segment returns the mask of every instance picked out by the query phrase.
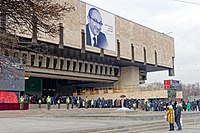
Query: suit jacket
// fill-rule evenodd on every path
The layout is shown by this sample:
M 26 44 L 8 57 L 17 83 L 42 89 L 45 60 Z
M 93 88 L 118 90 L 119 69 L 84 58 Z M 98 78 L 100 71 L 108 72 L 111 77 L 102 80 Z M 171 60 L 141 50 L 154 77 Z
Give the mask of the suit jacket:
M 108 44 L 106 37 L 104 33 L 100 32 L 98 36 L 97 37 L 97 45 L 95 47 L 101 48 L 105 48 L 109 45 Z M 89 28 L 89 24 L 87 24 L 86 27 L 86 44 L 92 46 L 91 37 Z

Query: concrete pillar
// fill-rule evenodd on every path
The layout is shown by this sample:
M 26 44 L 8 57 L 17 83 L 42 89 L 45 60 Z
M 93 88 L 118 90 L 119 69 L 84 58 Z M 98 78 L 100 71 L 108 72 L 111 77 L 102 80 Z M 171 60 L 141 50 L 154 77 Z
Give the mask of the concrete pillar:
M 37 54 L 33 54 L 35 55 L 34 61 L 34 65 L 32 66 L 37 67 L 39 67 L 39 54 L 35 53 Z
M 45 55 L 43 55 L 42 62 L 41 68 L 42 66 L 42 68 L 46 68 L 46 60 L 47 56 Z
M 100 74 L 100 64 L 97 64 L 98 66 L 97 74 Z
M 53 65 L 54 61 L 53 62 L 54 59 L 52 55 L 51 54 L 50 59 L 49 68 L 52 69 L 53 69 Z
M 110 73 L 110 66 L 108 64 L 107 69 L 107 74 L 109 77 Z
M 114 76 L 114 67 L 112 65 L 111 70 L 111 76 Z
M 139 72 L 139 67 L 129 66 L 127 67 L 122 67 L 121 70 L 121 76 L 119 78 L 119 82 L 118 80 L 120 87 L 124 88 L 122 87 L 132 87 L 136 85 L 139 85 L 139 75 L 140 77 Z
M 62 70 L 67 70 L 67 58 L 63 58 L 63 66 Z
M 81 72 L 85 72 L 85 62 L 82 62 Z
M 118 66 L 118 73 L 117 75 L 119 78 L 120 74 L 120 68 Z
M 91 63 L 87 62 L 87 68 L 86 72 L 89 73 L 90 73 L 90 64 Z
M 92 73 L 95 74 L 95 65 L 96 67 L 95 63 L 92 63 L 93 69 L 92 68 Z
M 76 62 L 75 71 L 78 72 L 79 72 L 79 61 L 77 60 Z
M 63 70 L 63 67 L 64 67 L 64 58 L 63 57 L 59 57 L 59 69 L 61 69 L 61 66 Z M 61 64 L 61 61 L 63 61 L 63 63 Z M 62 65 L 62 66 L 61 65 Z
M 27 66 L 31 66 L 31 53 L 29 52 L 23 52 L 25 51 L 21 52 L 21 56 L 23 59 L 24 60 L 25 60 Z M 26 54 L 26 60 L 23 56 L 23 54 Z
M 102 74 L 105 75 L 105 65 L 102 65 Z
M 69 71 L 73 71 L 73 61 L 74 60 L 70 59 Z
M 57 61 L 55 69 L 59 69 L 60 71 L 60 57 L 55 57 L 53 58 L 58 60 Z

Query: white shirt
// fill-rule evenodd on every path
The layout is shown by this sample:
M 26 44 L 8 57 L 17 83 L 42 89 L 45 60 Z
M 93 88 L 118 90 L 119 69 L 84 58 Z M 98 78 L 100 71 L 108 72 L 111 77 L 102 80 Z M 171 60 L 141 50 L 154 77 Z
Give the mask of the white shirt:
M 94 36 L 90 28 L 90 25 L 89 27 L 90 35 L 91 39 L 90 37 L 91 41 L 91 46 L 94 46 L 94 42 L 95 43 L 93 39 L 95 37 L 96 39 L 96 44 L 97 42 L 97 37 L 98 36 Z

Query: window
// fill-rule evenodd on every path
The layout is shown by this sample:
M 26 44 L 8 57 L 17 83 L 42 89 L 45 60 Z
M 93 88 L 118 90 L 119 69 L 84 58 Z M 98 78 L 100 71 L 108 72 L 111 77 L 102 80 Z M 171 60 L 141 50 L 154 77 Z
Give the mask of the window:
M 31 66 L 33 66 L 34 65 L 35 55 L 31 55 Z
M 157 67 L 157 51 L 155 50 L 154 54 L 155 52 L 155 64 Z
M 63 69 L 64 61 L 62 58 L 60 61 L 60 70 L 62 70 Z
M 90 73 L 92 73 L 93 68 L 93 64 L 90 64 Z
M 132 56 L 132 60 L 133 62 L 135 60 L 134 53 L 135 55 L 134 51 L 134 47 L 132 43 L 131 46 L 131 50 Z
M 144 64 L 146 64 L 146 49 L 147 48 L 143 47 L 144 55 Z
M 69 69 L 70 65 L 70 61 L 68 59 L 67 64 L 67 72 Z
M 50 58 L 48 57 L 46 57 L 46 68 L 49 68 L 50 60 Z
M 53 59 L 53 67 L 55 70 L 57 63 L 57 59 Z
M 120 59 L 120 43 L 118 39 L 117 40 L 117 59 Z
M 43 66 L 42 65 L 43 57 L 41 56 L 39 56 L 39 67 Z

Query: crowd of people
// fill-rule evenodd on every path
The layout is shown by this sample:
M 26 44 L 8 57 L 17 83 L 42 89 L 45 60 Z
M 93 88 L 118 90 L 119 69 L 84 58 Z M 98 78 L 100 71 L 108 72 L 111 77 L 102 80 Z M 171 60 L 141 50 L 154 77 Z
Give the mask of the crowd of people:
M 167 107 L 168 104 L 173 106 L 174 107 L 176 106 L 177 102 L 169 101 L 166 99 L 154 99 L 146 101 L 143 99 L 124 98 L 116 99 L 104 99 L 106 98 L 91 99 L 86 96 L 85 98 L 73 96 L 58 96 L 52 97 L 54 96 L 49 96 L 50 98 L 50 100 L 49 100 L 51 104 L 61 104 L 68 104 L 69 108 L 74 108 L 75 105 L 78 108 L 114 108 L 125 107 L 131 109 L 138 109 L 146 111 L 164 111 L 168 108 Z M 180 105 L 182 111 L 200 111 L 200 99 L 198 100 L 189 101 L 185 102 L 184 100 L 179 101 L 179 105 Z M 38 97 L 36 96 L 30 96 L 25 98 L 25 102 L 33 104 L 47 104 L 47 96 Z

